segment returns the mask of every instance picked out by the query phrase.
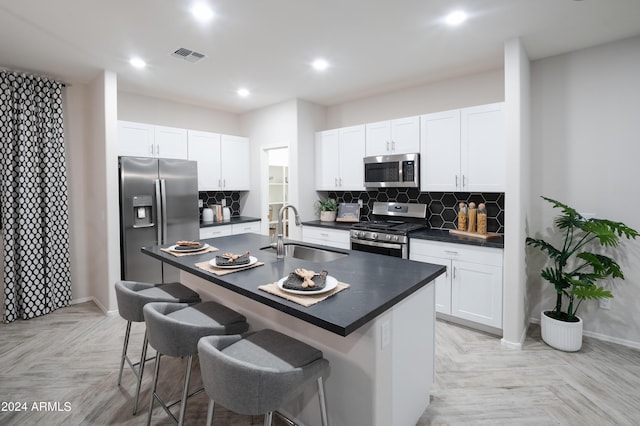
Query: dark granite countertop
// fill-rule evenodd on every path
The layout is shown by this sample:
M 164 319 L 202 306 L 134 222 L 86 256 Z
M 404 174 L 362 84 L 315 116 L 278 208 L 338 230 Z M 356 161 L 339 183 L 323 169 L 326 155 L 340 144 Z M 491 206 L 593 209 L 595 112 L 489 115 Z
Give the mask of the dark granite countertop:
M 438 276 L 445 272 L 445 266 L 407 260 L 381 255 L 349 250 L 327 249 L 346 253 L 350 255 L 331 262 L 321 264 L 289 257 L 278 261 L 274 253 L 259 249 L 269 245 L 270 237 L 256 234 L 241 234 L 202 240 L 220 249 L 219 253 L 230 252 L 240 253 L 248 251 L 265 265 L 222 276 L 217 276 L 194 266 L 197 262 L 214 259 L 215 253 L 177 257 L 161 251 L 161 246 L 142 247 L 143 252 L 208 281 L 213 285 L 218 285 L 341 336 L 348 335 L 434 280 Z M 350 284 L 350 288 L 312 306 L 305 307 L 258 289 L 259 285 L 275 282 L 299 267 L 318 271 L 325 269 L 339 281 Z M 301 243 L 308 246 L 321 247 L 313 244 Z M 431 310 L 435 307 L 424 307 Z
M 302 225 L 326 228 L 340 230 L 349 231 L 354 223 L 352 222 L 339 222 L 335 221 L 331 222 L 322 221 L 318 220 L 308 221 L 302 222 Z
M 430 230 L 425 230 L 413 232 L 410 235 L 410 239 L 417 239 L 463 244 L 497 248 L 504 248 L 504 236 L 496 238 L 492 238 L 485 240 L 478 238 L 450 234 L 448 230 L 434 229 L 428 229 Z
M 226 225 L 253 222 L 259 221 L 262 219 L 253 217 L 245 216 L 231 216 L 229 221 L 217 222 L 200 222 L 200 228 L 210 227 L 215 226 L 222 226 Z
M 412 232 L 409 239 L 418 239 L 463 244 L 499 248 L 504 248 L 504 236 L 497 238 L 493 238 L 485 240 L 478 238 L 469 237 L 450 234 L 448 230 L 436 229 L 429 229 L 425 230 Z M 324 222 L 318 220 L 303 222 L 303 225 L 340 230 L 349 231 L 353 223 L 341 222 Z

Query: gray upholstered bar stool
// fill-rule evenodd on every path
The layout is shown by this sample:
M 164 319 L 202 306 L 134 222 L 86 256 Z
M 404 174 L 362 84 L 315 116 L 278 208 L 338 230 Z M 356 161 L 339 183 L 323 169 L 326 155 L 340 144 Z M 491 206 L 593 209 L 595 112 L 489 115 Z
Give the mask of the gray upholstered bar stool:
M 323 377 L 329 372 L 329 363 L 323 356 L 321 351 L 307 344 L 273 330 L 266 329 L 244 336 L 215 336 L 203 337 L 198 344 L 198 348 L 204 388 L 210 399 L 208 408 L 207 425 L 211 425 L 213 421 L 214 406 L 216 402 L 228 409 L 240 414 L 251 415 L 265 414 L 264 425 L 271 425 L 273 412 L 300 394 L 313 382 L 317 383 L 320 405 L 322 425 L 328 426 L 328 419 L 325 398 Z
M 143 308 L 145 304 L 152 302 L 172 302 L 195 303 L 201 300 L 198 293 L 179 283 L 154 284 L 123 280 L 116 282 L 115 287 L 119 313 L 127 322 L 118 379 L 118 385 L 120 387 L 125 360 L 137 378 L 133 414 L 137 413 L 140 388 L 144 370 L 148 343 L 147 332 L 145 332 L 141 356 L 138 362 L 133 363 L 127 355 L 131 326 L 132 322 L 144 322 Z
M 209 301 L 192 305 L 171 303 L 151 303 L 146 305 L 143 310 L 148 333 L 149 343 L 157 351 L 155 368 L 147 424 L 150 425 L 154 403 L 156 399 L 171 418 L 181 426 L 184 420 L 188 398 L 203 389 L 189 395 L 189 386 L 193 356 L 198 354 L 198 342 L 201 337 L 212 335 L 224 335 L 245 333 L 249 327 L 244 316 L 237 312 L 216 302 Z M 166 355 L 174 357 L 187 357 L 187 362 L 181 399 L 168 405 L 156 393 L 160 364 L 161 355 Z M 181 402 L 180 410 L 178 419 L 171 413 L 170 408 Z

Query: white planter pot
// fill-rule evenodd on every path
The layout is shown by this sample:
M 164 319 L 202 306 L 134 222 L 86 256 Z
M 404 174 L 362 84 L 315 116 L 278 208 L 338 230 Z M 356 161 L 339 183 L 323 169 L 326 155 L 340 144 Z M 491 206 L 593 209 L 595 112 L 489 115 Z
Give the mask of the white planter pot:
M 579 322 L 566 322 L 557 320 L 547 316 L 543 311 L 540 318 L 542 338 L 545 343 L 552 347 L 563 351 L 572 352 L 580 350 L 582 345 L 583 325 L 583 321 L 578 317 Z
M 320 214 L 320 220 L 322 221 L 331 222 L 335 221 L 337 213 L 336 211 L 321 211 Z

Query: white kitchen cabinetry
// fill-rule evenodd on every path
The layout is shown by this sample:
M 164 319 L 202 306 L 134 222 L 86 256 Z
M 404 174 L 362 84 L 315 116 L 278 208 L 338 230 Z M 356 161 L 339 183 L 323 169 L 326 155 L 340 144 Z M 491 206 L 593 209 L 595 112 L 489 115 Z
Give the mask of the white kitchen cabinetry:
M 304 242 L 321 245 L 350 250 L 350 231 L 346 230 L 345 231 L 320 227 L 316 227 L 304 225 L 302 231 L 302 239 Z
M 183 159 L 188 159 L 187 130 L 178 128 L 158 126 L 148 124 L 122 121 L 118 121 L 118 154 L 124 156 L 132 156 L 162 158 Z
M 366 124 L 366 156 L 389 155 L 396 154 L 417 153 L 420 149 L 420 116 L 414 116 L 405 118 Z
M 222 135 L 215 133 L 188 130 L 188 158 L 198 162 L 198 191 L 217 191 L 250 190 L 250 178 L 249 139 L 242 137 Z
M 460 191 L 473 192 L 504 192 L 506 184 L 505 128 L 503 114 L 503 103 L 491 104 L 424 115 L 421 118 L 421 190 L 436 192 Z
M 364 190 L 363 181 L 364 181 L 363 160 L 365 153 L 365 125 L 350 127 L 319 132 L 316 135 L 316 190 L 338 190 L 343 191 Z
M 411 239 L 410 244 L 410 259 L 413 260 L 447 266 L 447 272 L 436 279 L 436 312 L 498 329 L 502 329 L 503 259 L 503 249 Z
M 200 239 L 212 238 L 247 233 L 260 233 L 260 221 L 237 223 L 225 225 L 212 226 L 200 228 Z

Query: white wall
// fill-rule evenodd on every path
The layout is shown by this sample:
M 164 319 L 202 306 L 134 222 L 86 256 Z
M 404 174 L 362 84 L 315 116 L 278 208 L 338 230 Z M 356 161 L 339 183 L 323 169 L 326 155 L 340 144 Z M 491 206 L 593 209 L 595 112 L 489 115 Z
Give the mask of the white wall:
M 526 276 L 525 271 L 525 251 L 526 225 L 529 215 L 530 181 L 529 160 L 530 128 L 529 124 L 531 95 L 530 90 L 530 65 L 526 52 L 519 39 L 513 39 L 505 42 L 505 94 L 506 154 L 507 163 L 506 168 L 507 183 L 505 193 L 505 231 L 503 302 L 503 343 L 509 346 L 520 348 L 526 336 L 528 317 L 525 295 Z
M 504 101 L 504 74 L 502 69 L 499 70 L 470 75 L 463 77 L 405 89 L 360 99 L 354 101 L 328 107 L 327 112 L 327 128 L 317 130 L 324 130 L 385 120 L 442 111 L 470 106 Z
M 532 67 L 532 130 L 531 153 L 532 181 L 530 235 L 548 236 L 555 212 L 538 196 L 542 195 L 558 199 L 585 213 L 594 213 L 599 217 L 623 222 L 640 231 L 640 199 L 638 195 L 636 172 L 640 155 L 640 144 L 638 140 L 638 121 L 640 114 L 640 36 L 625 40 L 533 62 Z M 610 310 L 600 310 L 597 303 L 583 304 L 579 313 L 585 322 L 585 334 L 604 335 L 640 347 L 640 317 L 637 313 L 640 305 L 640 240 L 626 243 L 616 256 L 623 269 L 627 280 L 615 282 Z M 531 298 L 531 316 L 538 317 L 541 309 L 553 306 L 554 295 L 549 283 L 541 284 L 538 276 L 540 259 L 535 256 L 528 256 L 528 291 Z
M 290 178 L 289 197 L 290 202 L 297 206 L 297 193 L 291 189 L 293 177 L 297 175 L 296 166 L 292 160 L 295 153 L 295 146 L 297 139 L 297 100 L 290 100 L 244 114 L 241 120 L 243 133 L 250 139 L 251 165 L 251 185 L 252 191 L 246 196 L 242 214 L 262 218 L 262 233 L 268 234 L 267 206 L 268 202 L 268 173 L 266 148 L 289 147 Z M 290 236 L 297 240 L 295 229 L 291 229 Z
M 240 115 L 223 111 L 204 108 L 126 92 L 118 92 L 118 119 L 122 120 L 153 124 L 157 125 L 220 133 L 241 136 L 246 136 L 241 132 Z

